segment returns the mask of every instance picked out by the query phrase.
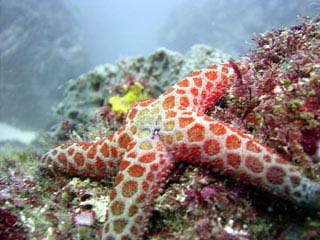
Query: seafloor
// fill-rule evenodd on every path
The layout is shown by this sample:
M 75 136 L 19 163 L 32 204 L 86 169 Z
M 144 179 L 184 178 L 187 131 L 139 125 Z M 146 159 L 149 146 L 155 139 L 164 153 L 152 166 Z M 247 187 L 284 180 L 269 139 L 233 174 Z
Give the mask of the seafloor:
M 55 111 L 63 121 L 54 125 L 51 129 L 38 135 L 34 143 L 22 151 L 3 144 L 0 149 L 0 239 L 98 239 L 97 233 L 102 226 L 112 184 L 111 180 L 96 181 L 74 177 L 51 175 L 39 169 L 39 157 L 46 150 L 58 143 L 69 138 L 93 139 L 109 133 L 121 125 L 123 114 L 120 110 L 112 110 L 108 104 L 109 99 L 114 95 L 120 98 L 134 90 L 133 86 L 143 86 L 139 89 L 148 96 L 156 97 L 181 78 L 190 72 L 215 62 L 225 61 L 229 56 L 206 46 L 194 46 L 185 56 L 162 48 L 149 56 L 122 60 L 113 65 L 103 65 L 69 83 L 63 100 Z M 242 59 L 250 65 L 250 73 L 240 81 L 219 101 L 218 105 L 208 110 L 208 114 L 229 123 L 248 132 L 289 160 L 295 165 L 308 177 L 315 181 L 320 181 L 320 45 L 319 19 L 304 19 L 302 23 L 289 29 L 281 29 L 263 34 L 255 39 L 257 46 Z M 145 239 L 311 239 L 320 239 L 320 211 L 295 206 L 291 203 L 251 186 L 246 186 L 225 176 L 187 164 L 179 164 L 175 169 L 167 183 L 164 193 L 158 197 Z

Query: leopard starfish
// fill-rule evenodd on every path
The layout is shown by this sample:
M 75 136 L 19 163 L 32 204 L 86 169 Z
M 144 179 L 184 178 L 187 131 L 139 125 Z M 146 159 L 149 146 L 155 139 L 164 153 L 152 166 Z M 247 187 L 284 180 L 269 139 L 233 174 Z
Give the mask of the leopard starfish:
M 110 194 L 110 201 L 106 216 L 106 222 L 102 231 L 102 239 L 142 239 L 156 198 L 164 190 L 164 185 L 176 163 L 184 161 L 202 166 L 210 167 L 213 171 L 229 175 L 241 182 L 250 183 L 289 200 L 296 204 L 316 208 L 320 207 L 320 184 L 312 181 L 305 177 L 291 164 L 250 136 L 230 125 L 210 117 L 205 114 L 206 109 L 216 103 L 219 99 L 232 84 L 246 72 L 246 68 L 239 62 L 230 61 L 226 64 L 214 65 L 195 72 L 180 81 L 157 99 L 144 100 L 137 103 L 129 110 L 124 125 L 118 130 L 109 136 L 95 142 L 67 142 L 51 150 L 42 157 L 42 166 L 57 172 L 61 172 L 73 175 L 101 178 L 110 178 L 115 176 L 114 187 Z

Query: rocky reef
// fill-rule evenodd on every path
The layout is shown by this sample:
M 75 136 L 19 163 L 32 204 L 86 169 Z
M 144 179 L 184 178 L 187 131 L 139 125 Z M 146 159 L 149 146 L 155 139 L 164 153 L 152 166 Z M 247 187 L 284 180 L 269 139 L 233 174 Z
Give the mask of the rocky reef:
M 253 134 L 257 136 L 269 146 L 275 149 L 286 158 L 299 165 L 309 177 L 319 179 L 320 149 L 320 83 L 319 79 L 320 73 L 320 42 L 319 19 L 310 20 L 306 19 L 303 24 L 287 29 L 282 29 L 266 33 L 256 38 L 257 48 L 246 57 L 251 68 L 249 73 L 243 80 L 238 82 L 223 103 L 224 112 L 232 113 L 232 116 L 227 114 L 212 113 L 223 119 L 227 119 L 235 125 L 239 124 Z
M 68 121 L 68 128 L 73 129 L 83 136 L 83 127 L 96 122 L 97 115 L 103 106 L 108 103 L 108 99 L 118 93 L 116 88 L 121 88 L 129 78 L 139 81 L 145 82 L 148 91 L 152 97 L 157 97 L 177 81 L 193 71 L 204 67 L 212 63 L 220 63 L 231 57 L 229 55 L 204 45 L 195 45 L 185 55 L 162 48 L 157 50 L 147 57 L 141 56 L 128 59 L 120 60 L 113 65 L 109 64 L 98 66 L 88 73 L 82 75 L 77 79 L 70 80 L 64 94 L 64 99 L 54 110 L 62 121 L 53 126 L 51 136 L 59 140 L 66 140 L 65 121 Z
M 258 46 L 243 58 L 250 66 L 250 74 L 236 84 L 219 102 L 217 107 L 210 109 L 208 114 L 246 130 L 297 166 L 309 177 L 314 180 L 319 180 L 320 172 L 319 164 L 320 120 L 320 63 L 319 59 L 320 39 L 319 27 L 320 21 L 316 19 L 305 19 L 300 25 L 263 34 L 255 39 Z M 191 165 L 181 163 L 176 167 L 164 189 L 164 193 L 157 198 L 149 227 L 148 239 L 318 239 L 320 235 L 320 216 L 319 212 L 301 208 L 266 193 L 259 189 L 240 184 L 231 179 Z M 6 218 L 0 218 L 0 238 L 13 239 L 90 239 L 97 239 L 97 232 L 101 227 L 104 220 L 105 209 L 112 186 L 110 182 L 48 175 L 39 171 L 37 155 L 29 151 L 22 153 L 1 149 L 0 154 L 0 204 L 0 212 Z M 82 138 L 93 138 L 108 132 L 121 123 L 121 119 L 102 119 L 97 116 L 110 97 L 121 93 L 123 84 L 131 81 L 138 82 L 145 82 L 144 89 L 152 96 L 156 97 L 179 79 L 196 69 L 226 59 L 227 55 L 206 46 L 195 46 L 185 56 L 163 49 L 159 50 L 147 57 L 140 57 L 119 61 L 114 65 L 100 66 L 76 80 L 71 80 L 66 90 L 65 98 L 55 110 L 65 122 L 56 124 L 49 135 L 55 142 L 75 137 L 74 130 Z M 49 140 L 44 136 L 41 141 Z M 82 126 L 89 126 L 82 130 Z

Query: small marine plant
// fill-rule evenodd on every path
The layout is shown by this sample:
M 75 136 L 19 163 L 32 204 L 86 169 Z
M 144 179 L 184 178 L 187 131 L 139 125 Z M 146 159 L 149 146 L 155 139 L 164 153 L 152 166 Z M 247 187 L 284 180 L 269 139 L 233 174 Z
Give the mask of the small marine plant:
M 124 116 L 133 104 L 140 100 L 151 98 L 145 81 L 136 80 L 134 76 L 130 75 L 124 79 L 124 85 L 119 85 L 114 88 L 114 92 L 115 94 L 110 97 L 104 105 L 100 111 L 100 115 L 103 119 L 108 121 L 112 120 L 116 120 L 121 122 L 123 120 Z

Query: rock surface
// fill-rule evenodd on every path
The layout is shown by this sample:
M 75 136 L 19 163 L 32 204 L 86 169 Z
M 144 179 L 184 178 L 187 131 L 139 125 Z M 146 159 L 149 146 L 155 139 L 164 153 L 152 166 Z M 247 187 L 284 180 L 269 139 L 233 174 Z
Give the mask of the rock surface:
M 90 72 L 82 75 L 77 79 L 70 80 L 64 94 L 64 100 L 55 108 L 55 113 L 59 115 L 63 121 L 67 120 L 71 129 L 79 130 L 79 125 L 86 125 L 93 122 L 97 113 L 106 101 L 113 93 L 113 89 L 127 77 L 132 76 L 137 80 L 145 81 L 151 92 L 152 96 L 157 97 L 177 81 L 196 69 L 199 69 L 214 63 L 222 62 L 231 57 L 229 55 L 204 45 L 194 45 L 185 55 L 162 48 L 158 49 L 153 53 L 146 57 L 140 56 L 124 60 L 120 60 L 113 65 L 108 64 L 98 66 Z M 65 140 L 65 131 L 60 121 L 53 128 L 53 135 L 61 140 Z
M 63 85 L 66 80 L 78 75 L 86 64 L 84 51 L 80 44 L 80 33 L 78 32 L 76 23 L 64 2 L 60 0 L 54 1 L 43 1 L 29 0 L 25 1 L 13 0 L 8 1 L 0 1 L 0 57 L 1 61 L 0 90 L 0 121 L 21 126 L 22 127 L 34 128 L 44 127 L 52 119 L 51 106 L 57 104 L 58 100 L 62 98 L 62 92 L 59 86 Z

